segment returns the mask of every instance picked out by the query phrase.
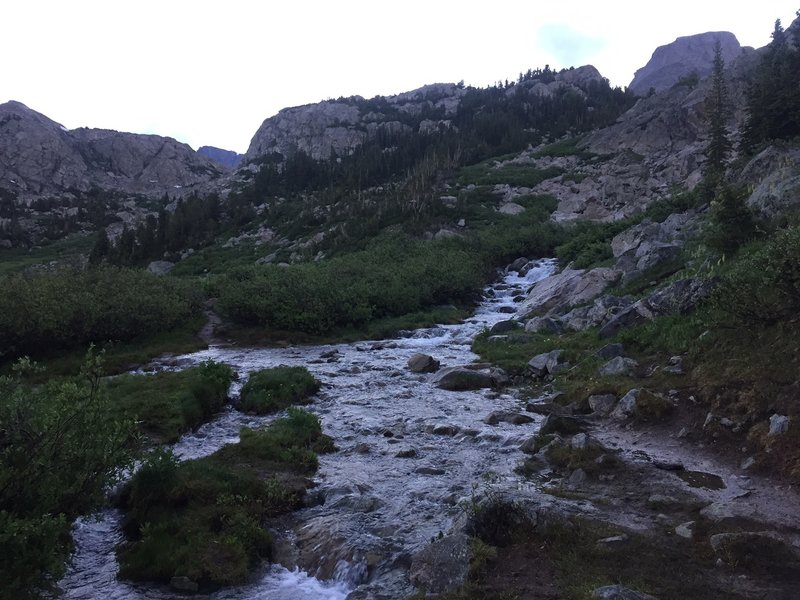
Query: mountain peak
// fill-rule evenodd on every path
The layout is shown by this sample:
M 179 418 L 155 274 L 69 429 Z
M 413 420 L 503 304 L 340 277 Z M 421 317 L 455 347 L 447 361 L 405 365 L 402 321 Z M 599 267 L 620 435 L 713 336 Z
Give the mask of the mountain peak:
M 719 42 L 724 60 L 728 64 L 741 53 L 742 48 L 734 34 L 722 31 L 720 32 L 708 32 L 695 35 L 679 37 L 673 42 L 657 48 L 647 64 L 636 72 L 629 89 L 638 95 L 645 96 L 652 89 L 658 92 L 669 88 L 685 76 L 695 73 L 701 77 L 711 74 L 715 44 Z

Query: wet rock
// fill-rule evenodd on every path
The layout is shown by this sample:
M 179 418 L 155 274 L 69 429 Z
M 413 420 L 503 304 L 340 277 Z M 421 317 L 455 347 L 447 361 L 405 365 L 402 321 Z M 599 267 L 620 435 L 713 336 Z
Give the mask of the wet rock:
M 386 504 L 381 500 L 373 496 L 359 495 L 349 495 L 340 498 L 330 504 L 331 507 L 339 511 L 345 511 L 353 513 L 371 513 L 381 508 Z
M 429 545 L 416 554 L 412 559 L 409 577 L 412 584 L 428 593 L 438 594 L 456 590 L 462 587 L 465 583 L 468 571 L 470 555 L 470 542 L 468 536 L 460 533 L 448 536 Z
M 573 306 L 587 302 L 599 295 L 609 286 L 617 282 L 621 274 L 618 270 L 604 267 L 593 269 L 588 271 L 584 270 L 565 269 L 560 273 L 548 277 L 538 282 L 531 288 L 527 299 L 519 309 L 519 314 L 528 316 L 532 311 L 559 313 Z
M 178 591 L 184 592 L 195 593 L 198 591 L 198 585 L 196 582 L 185 576 L 175 576 L 170 579 L 170 586 L 174 589 Z
M 415 449 L 411 448 L 411 449 L 402 450 L 398 452 L 395 456 L 398 458 L 415 458 L 419 455 Z
M 434 377 L 433 384 L 442 389 L 453 391 L 461 391 L 474 390 L 492 387 L 492 380 L 489 374 L 461 367 L 453 367 L 440 370 Z
M 681 471 L 685 470 L 683 463 L 672 461 L 658 460 L 654 460 L 653 463 L 654 466 L 659 469 L 669 471 Z
M 575 417 L 554 415 L 548 415 L 543 421 L 539 431 L 539 435 L 547 435 L 553 433 L 564 435 L 573 435 L 582 432 L 584 428 L 583 421 Z
M 515 308 L 511 306 L 502 306 L 497 309 L 498 313 L 512 314 L 516 312 Z
M 440 468 L 434 467 L 423 466 L 418 468 L 414 470 L 415 473 L 425 475 L 443 475 L 447 472 L 445 470 Z
M 639 364 L 636 360 L 625 357 L 617 357 L 610 360 L 598 369 L 599 374 L 603 376 L 626 376 L 631 375 L 633 371 Z
M 600 600 L 656 600 L 656 598 L 647 594 L 635 591 L 620 585 L 599 587 L 592 591 L 592 598 Z
M 341 355 L 338 350 L 334 349 L 333 350 L 327 351 L 320 354 L 320 358 L 323 359 L 337 359 L 341 357 Z
M 511 379 L 507 372 L 501 368 L 497 367 L 491 367 L 489 370 L 489 375 L 491 379 L 494 388 L 500 388 L 504 387 L 510 383 Z
M 371 451 L 371 447 L 366 443 L 360 443 L 355 445 L 352 449 L 352 453 L 363 454 L 367 454 Z
M 460 430 L 459 426 L 451 425 L 440 425 L 442 424 L 430 427 L 429 432 L 435 435 L 450 436 L 455 436 Z
M 507 267 L 507 271 L 512 272 L 510 271 L 515 271 L 519 273 L 522 269 L 524 269 L 529 262 L 529 259 L 524 257 L 520 257 L 513 262 Z
M 617 402 L 617 397 L 613 394 L 596 394 L 598 395 L 593 395 L 588 398 L 588 403 L 592 411 L 602 416 L 607 416 L 612 412 Z
M 695 521 L 689 521 L 679 525 L 675 529 L 675 534 L 685 539 L 693 539 L 694 535 L 694 531 L 696 523 Z
M 483 422 L 489 425 L 496 425 L 501 422 L 504 422 L 516 425 L 531 423 L 534 419 L 526 415 L 510 411 L 494 411 L 484 418 Z
M 491 327 L 489 333 L 493 335 L 496 334 L 502 334 L 513 330 L 518 328 L 519 324 L 516 320 L 504 320 L 498 322 Z
M 768 435 L 772 436 L 787 433 L 789 429 L 790 418 L 787 416 L 775 414 L 770 417 L 769 422 L 770 423 Z
M 526 404 L 526 411 L 542 415 L 570 416 L 572 412 L 570 408 L 553 402 L 530 402 Z
M 596 354 L 599 357 L 608 360 L 625 355 L 624 354 L 624 348 L 623 344 L 619 343 L 612 343 L 604 346 L 597 351 Z
M 432 357 L 432 356 L 420 353 L 414 353 L 409 358 L 407 364 L 409 371 L 416 373 L 432 373 L 438 371 L 441 363 Z
M 519 447 L 520 451 L 526 454 L 530 454 L 532 455 L 537 453 L 538 449 L 539 438 L 535 435 L 536 436 L 532 436 L 523 442 Z
M 543 377 L 549 374 L 554 374 L 558 365 L 558 361 L 563 351 L 560 348 L 552 351 L 535 356 L 528 363 L 528 369 L 534 377 Z

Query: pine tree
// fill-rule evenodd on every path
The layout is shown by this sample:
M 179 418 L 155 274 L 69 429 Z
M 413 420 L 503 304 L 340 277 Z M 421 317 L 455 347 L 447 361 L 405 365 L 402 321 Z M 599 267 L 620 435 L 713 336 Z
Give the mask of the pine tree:
M 730 113 L 728 90 L 724 75 L 725 64 L 722 55 L 720 42 L 716 40 L 712 76 L 712 85 L 706 99 L 708 113 L 709 141 L 705 151 L 706 162 L 705 167 L 705 175 L 710 188 L 713 188 L 722 181 L 724 174 L 726 161 L 732 148 L 727 123 Z
M 110 241 L 105 228 L 101 228 L 98 232 L 95 242 L 89 255 L 89 263 L 93 265 L 97 265 L 101 263 L 104 258 L 108 257 L 111 249 Z

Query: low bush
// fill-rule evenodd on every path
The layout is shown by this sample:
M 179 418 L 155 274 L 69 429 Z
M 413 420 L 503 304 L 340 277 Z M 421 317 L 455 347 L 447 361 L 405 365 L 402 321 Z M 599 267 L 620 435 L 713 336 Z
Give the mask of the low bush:
M 174 329 L 200 313 L 200 298 L 187 283 L 136 270 L 105 267 L 86 271 L 70 269 L 32 275 L 12 274 L 0 281 L 0 359 L 9 360 L 24 355 L 40 357 L 68 349 L 88 346 L 91 342 L 125 341 Z
M 242 388 L 240 396 L 241 409 L 259 414 L 265 414 L 283 409 L 292 404 L 306 404 L 312 395 L 319 391 L 321 385 L 305 367 L 279 367 L 261 370 L 251 374 L 248 380 Z
M 794 318 L 800 308 L 800 226 L 777 234 L 767 242 L 746 248 L 722 279 L 712 298 L 712 304 L 737 323 L 771 323 L 784 319 Z
M 179 463 L 171 453 L 163 450 L 155 451 L 124 488 L 119 501 L 126 512 L 125 530 L 130 541 L 119 546 L 117 551 L 122 579 L 168 581 L 175 576 L 188 577 L 206 589 L 245 582 L 252 570 L 271 555 L 271 539 L 264 526 L 265 519 L 300 507 L 304 490 L 310 483 L 303 475 L 312 474 L 317 466 L 315 450 L 332 450 L 330 438 L 322 434 L 320 423 L 316 417 L 299 409 L 290 409 L 288 417 L 278 420 L 264 430 L 242 429 L 240 443 L 226 446 L 211 456 Z

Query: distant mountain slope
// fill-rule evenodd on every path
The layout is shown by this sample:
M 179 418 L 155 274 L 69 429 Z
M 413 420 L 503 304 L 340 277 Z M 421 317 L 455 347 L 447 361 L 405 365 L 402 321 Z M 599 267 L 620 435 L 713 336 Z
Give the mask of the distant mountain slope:
M 167 137 L 85 128 L 70 130 L 19 102 L 11 101 L 0 105 L 0 188 L 22 199 L 56 195 L 71 191 L 84 192 L 94 188 L 154 196 L 166 194 L 181 195 L 192 190 L 204 191 L 224 174 L 224 170 L 208 159 L 197 154 L 187 145 Z
M 197 154 L 205 157 L 227 168 L 232 169 L 237 168 L 242 161 L 244 156 L 235 152 L 211 146 L 204 146 L 197 149 Z

